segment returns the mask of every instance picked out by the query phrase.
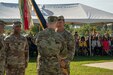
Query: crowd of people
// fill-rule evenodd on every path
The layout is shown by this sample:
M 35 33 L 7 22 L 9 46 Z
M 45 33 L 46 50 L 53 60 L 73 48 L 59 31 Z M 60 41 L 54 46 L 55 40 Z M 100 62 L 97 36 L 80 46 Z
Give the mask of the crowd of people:
M 49 26 L 45 29 L 36 34 L 35 38 L 34 36 L 35 41 L 31 41 L 33 40 L 29 37 L 26 38 L 25 36 L 21 35 L 21 22 L 17 22 L 19 21 L 13 23 L 13 32 L 7 36 L 4 36 L 3 34 L 4 30 L 4 26 L 5 26 L 4 22 L 0 22 L 0 68 L 0 75 L 4 75 L 4 72 L 6 72 L 6 75 L 25 75 L 25 69 L 27 68 L 29 60 L 29 53 L 31 57 L 32 56 L 32 50 L 35 50 L 38 59 L 37 64 L 37 75 L 70 75 L 70 63 L 72 59 L 73 61 L 74 55 L 74 54 L 80 56 L 99 56 L 108 55 L 112 56 L 113 54 L 113 37 L 111 36 L 107 33 L 106 34 L 102 36 L 95 34 L 91 35 L 87 37 L 84 36 L 80 37 L 76 31 L 74 37 L 74 39 L 72 34 L 66 30 L 64 28 L 65 21 L 63 16 L 55 17 L 57 16 L 49 16 L 48 19 L 48 23 L 46 24 Z
M 113 54 L 113 36 L 111 36 L 107 33 L 106 33 L 102 36 L 98 35 L 94 34 L 96 35 L 92 34 L 89 38 L 89 36 L 85 37 L 84 36 L 80 37 L 76 31 L 74 37 L 75 35 L 75 45 L 76 49 L 75 47 L 76 51 L 76 53 L 75 51 L 76 55 L 85 56 L 90 56 L 88 55 L 95 56 L 99 56 L 108 55 L 112 56 Z

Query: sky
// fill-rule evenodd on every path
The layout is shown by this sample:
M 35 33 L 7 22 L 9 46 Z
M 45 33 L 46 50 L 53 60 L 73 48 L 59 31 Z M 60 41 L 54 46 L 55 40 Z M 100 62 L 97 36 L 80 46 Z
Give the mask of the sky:
M 35 0 L 37 3 L 42 4 L 62 4 L 75 3 L 79 3 L 93 7 L 99 9 L 112 13 L 113 13 L 113 0 Z M 18 0 L 0 0 L 0 2 L 14 3 L 18 3 Z

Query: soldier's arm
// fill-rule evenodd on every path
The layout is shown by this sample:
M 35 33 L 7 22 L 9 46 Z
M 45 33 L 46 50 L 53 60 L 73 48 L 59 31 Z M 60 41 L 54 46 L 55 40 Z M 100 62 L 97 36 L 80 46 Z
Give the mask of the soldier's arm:
M 60 59 L 66 59 L 67 58 L 67 54 L 68 50 L 67 52 L 67 46 L 65 40 L 62 38 L 61 37 L 62 47 L 60 53 Z
M 27 67 L 29 60 L 29 46 L 26 38 L 26 42 L 25 51 L 25 63 L 26 67 Z
M 66 64 L 65 60 L 67 57 L 67 53 L 68 55 L 67 51 L 68 53 L 67 48 L 67 47 L 66 43 L 64 39 L 60 39 L 62 40 L 62 47 L 60 53 L 59 60 L 60 66 L 63 72 L 67 72 L 67 70 L 65 70 L 66 66 Z
M 74 37 L 70 34 L 69 38 L 67 42 L 68 55 L 67 58 L 68 60 L 72 60 L 74 58 L 75 50 L 75 46 Z
M 40 45 L 40 41 L 44 40 L 43 39 L 43 34 L 42 34 L 39 32 L 35 37 L 35 44 L 37 47 L 37 51 Z
M 10 50 L 9 43 L 9 39 L 4 38 L 6 39 L 4 39 L 4 44 L 5 56 L 5 67 L 7 67 L 7 64 L 8 52 Z
M 33 42 L 36 46 L 36 41 L 38 36 L 38 32 L 33 38 Z
M 4 48 L 4 44 L 3 40 L 4 39 L 0 40 L 0 56 L 1 54 L 0 58 L 0 62 L 3 60 L 5 60 L 6 57 Z M 1 64 L 1 62 L 0 65 L 4 65 L 5 64 Z
M 38 35 L 36 35 L 35 43 L 37 47 L 37 61 L 36 59 L 37 62 L 36 67 L 38 67 L 38 59 L 40 56 L 39 51 L 41 51 L 41 49 L 40 49 L 42 44 L 41 43 L 42 39 L 43 41 L 43 33 L 40 33 L 39 31 Z
M 38 46 L 38 39 L 39 37 L 38 32 L 34 37 L 34 42 L 37 47 L 37 56 L 36 63 L 36 67 L 38 67 L 38 63 L 37 65 L 38 61 L 38 49 L 39 51 Z

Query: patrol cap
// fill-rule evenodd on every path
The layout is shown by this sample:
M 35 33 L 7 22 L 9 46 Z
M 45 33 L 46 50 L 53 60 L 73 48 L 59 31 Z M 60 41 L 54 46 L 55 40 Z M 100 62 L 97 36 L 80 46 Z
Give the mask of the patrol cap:
M 22 23 L 20 21 L 16 21 L 14 22 L 13 23 L 13 27 L 20 26 L 21 26 Z
M 53 23 L 58 21 L 58 17 L 56 16 L 49 16 L 48 19 L 48 23 Z
M 58 21 L 59 21 L 63 20 L 64 22 L 64 16 L 60 16 L 58 17 Z

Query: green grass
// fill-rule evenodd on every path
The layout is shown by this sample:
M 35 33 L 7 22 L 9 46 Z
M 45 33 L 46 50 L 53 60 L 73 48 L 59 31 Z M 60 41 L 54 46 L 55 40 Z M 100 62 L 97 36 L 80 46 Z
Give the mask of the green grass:
M 111 70 L 98 68 L 90 67 L 83 66 L 83 64 L 93 63 L 97 62 L 101 63 L 99 62 L 108 62 L 113 61 L 113 57 L 107 56 L 97 56 L 99 57 L 95 56 L 97 57 L 75 57 L 74 61 L 72 61 L 70 67 L 71 65 L 71 74 L 69 75 L 113 75 L 113 71 Z M 33 60 L 35 59 L 31 60 L 26 71 L 26 75 L 36 75 L 37 74 L 36 69 L 36 62 Z
M 26 70 L 26 75 L 37 75 L 36 63 L 36 59 L 32 59 L 32 61 L 31 59 Z

